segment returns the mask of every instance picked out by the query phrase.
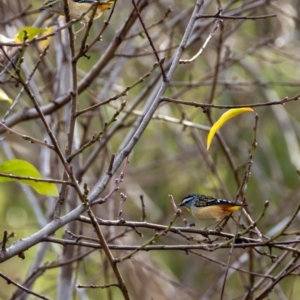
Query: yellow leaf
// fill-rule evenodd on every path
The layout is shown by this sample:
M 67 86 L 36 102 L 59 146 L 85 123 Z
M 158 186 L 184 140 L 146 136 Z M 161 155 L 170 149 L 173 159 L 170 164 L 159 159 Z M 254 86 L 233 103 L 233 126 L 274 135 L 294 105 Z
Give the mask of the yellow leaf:
M 211 144 L 213 138 L 218 130 L 230 119 L 242 113 L 250 112 L 254 112 L 254 110 L 252 108 L 248 107 L 243 107 L 245 108 L 241 108 L 231 109 L 224 113 L 215 124 L 214 123 L 211 129 L 210 130 L 207 139 L 207 150 L 208 150 Z
M 24 41 L 24 40 L 26 36 L 26 41 L 28 41 L 32 40 L 37 36 L 42 33 L 46 31 L 48 29 L 33 27 L 29 26 L 25 26 L 25 27 L 20 28 L 18 32 L 15 36 L 15 41 L 16 43 L 20 43 Z
M 1 89 L 0 90 L 0 101 L 9 101 L 7 102 L 12 103 L 12 99 L 8 97 L 6 93 Z
M 42 52 L 47 46 L 48 46 L 50 42 L 50 38 L 48 36 L 48 38 L 39 42 L 39 50 L 40 48 Z M 41 37 L 43 37 L 43 36 L 51 34 L 54 30 L 54 27 L 48 27 L 44 33 Z

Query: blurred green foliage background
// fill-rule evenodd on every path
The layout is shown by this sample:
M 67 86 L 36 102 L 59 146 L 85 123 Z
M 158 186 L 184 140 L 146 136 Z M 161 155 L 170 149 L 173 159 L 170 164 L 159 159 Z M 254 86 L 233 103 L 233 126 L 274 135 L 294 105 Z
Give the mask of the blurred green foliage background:
M 205 1 L 201 11 L 201 15 L 216 14 L 221 6 L 225 16 L 249 16 L 277 15 L 258 19 L 224 19 L 201 55 L 192 63 L 178 65 L 165 96 L 179 100 L 220 105 L 238 105 L 266 103 L 254 109 L 259 117 L 256 135 L 258 144 L 253 154 L 251 173 L 244 193 L 252 220 L 256 219 L 263 209 L 266 199 L 271 203 L 257 228 L 267 237 L 279 232 L 295 212 L 299 204 L 300 134 L 299 101 L 292 101 L 282 105 L 267 105 L 299 94 L 300 58 L 299 50 L 300 10 L 298 1 Z M 232 119 L 221 128 L 220 135 L 223 145 L 215 138 L 208 153 L 205 149 L 207 130 L 226 110 L 215 108 L 204 110 L 198 107 L 166 102 L 162 102 L 130 156 L 130 161 L 120 188 L 105 204 L 94 206 L 95 216 L 107 220 L 117 220 L 121 192 L 127 196 L 122 216 L 127 221 L 140 221 L 142 217 L 140 195 L 144 196 L 146 222 L 168 225 L 175 214 L 167 195 L 172 194 L 177 204 L 189 193 L 200 193 L 235 201 L 239 185 L 235 178 L 242 180 L 249 157 L 253 134 L 254 118 L 252 114 L 244 114 Z M 227 263 L 231 266 L 227 275 L 223 299 L 256 299 L 255 295 L 272 281 L 266 279 L 253 295 L 248 291 L 263 278 L 274 265 L 267 248 L 258 248 L 267 256 L 248 249 L 234 249 L 229 261 L 230 249 L 220 249 L 214 252 L 196 250 L 192 252 L 178 251 L 140 251 L 130 260 L 120 264 L 120 269 L 133 299 L 220 299 Z M 85 181 L 92 191 L 107 170 L 112 153 L 119 152 L 147 108 L 146 103 L 156 94 L 162 79 L 159 67 L 144 81 L 121 98 L 77 118 L 76 143 L 83 145 L 108 122 L 124 100 L 127 106 L 103 135 L 104 144 L 80 180 L 81 186 Z M 132 84 L 152 67 L 156 59 L 138 20 L 130 31 L 101 72 L 79 96 L 78 110 L 108 99 Z M 16 183 L 8 183 L 0 185 L 0 232 L 6 231 L 14 233 L 7 246 L 34 233 L 51 220 L 56 199 L 38 195 L 27 187 Z M 153 25 L 149 32 L 160 58 L 167 57 L 164 67 L 167 72 L 187 26 L 196 1 L 154 0 L 140 13 L 147 28 Z M 67 63 L 68 37 L 58 33 L 51 38 L 48 53 L 31 81 L 31 89 L 42 107 L 69 93 Z M 123 299 L 118 288 L 100 289 L 77 289 L 76 284 L 107 284 L 116 281 L 103 252 L 95 251 L 72 264 L 72 299 Z M 2 162 L 14 157 L 29 161 L 47 178 L 61 179 L 63 169 L 55 154 L 37 144 L 30 144 L 16 135 L 5 133 L 2 139 L 0 156 Z M 25 260 L 15 256 L 0 265 L 0 271 L 20 284 L 39 267 L 61 262 L 63 247 L 58 244 L 44 242 L 25 251 Z M 119 0 L 102 38 L 77 65 L 79 82 L 95 66 L 133 9 L 131 0 Z M 42 18 L 40 12 L 22 16 L 17 14 L 30 6 L 30 11 L 39 7 L 42 2 L 0 0 L 1 34 L 12 38 L 20 27 L 33 24 Z M 204 17 L 197 20 L 182 58 L 188 59 L 197 53 L 212 31 L 216 19 Z M 38 272 L 38 278 L 30 289 L 52 299 L 56 299 L 60 265 Z M 121 234 L 112 244 L 141 245 L 155 234 L 155 230 L 136 229 L 144 235 L 140 237 L 134 230 L 124 234 L 122 227 L 102 226 L 107 240 Z M 66 146 L 69 106 L 64 106 L 46 117 L 62 149 Z M 300 270 L 278 283 L 270 295 L 270 299 L 298 299 L 299 287 L 296 282 Z M 49 139 L 41 121 L 34 119 L 15 124 L 14 130 L 41 140 Z M 23 59 L 22 73 L 26 78 L 39 58 L 41 50 L 36 43 L 26 48 Z M 270 275 L 276 277 L 293 260 L 293 253 L 276 248 L 270 254 L 280 256 L 280 262 Z M 1 78 L 0 87 L 14 100 L 21 89 L 8 74 Z M 0 299 L 25 299 L 25 294 L 12 297 L 17 288 L 0 279 Z M 156 240 L 156 244 L 175 245 L 196 243 L 170 233 Z M 100 141 L 83 152 L 73 163 L 73 167 L 80 169 L 100 143 Z M 88 43 L 98 34 L 110 13 L 106 13 L 92 25 Z M 11 114 L 34 107 L 25 92 Z M 77 222 L 77 234 L 96 237 L 93 229 L 90 225 Z M 80 204 L 70 191 L 63 214 Z M 196 220 L 184 211 L 184 216 L 200 229 L 214 224 Z M 46 249 L 39 265 L 32 265 L 43 246 Z M 231 219 L 224 231 L 235 233 L 236 225 Z M 74 258 L 88 252 L 88 248 L 76 247 Z M 288 230 L 299 231 L 299 214 Z M 2 117 L 9 108 L 9 104 L 1 101 L 0 112 Z M 78 52 L 84 31 L 76 36 L 75 45 Z M 115 175 L 102 196 L 107 194 L 114 186 Z M 126 251 L 112 250 L 116 258 L 125 255 Z M 55 237 L 62 239 L 64 228 L 55 233 Z M 281 241 L 299 238 L 295 236 L 279 237 Z M 185 226 L 178 217 L 175 226 Z M 5 70 L 5 60 L 2 56 L 1 71 Z M 196 234 L 195 239 L 203 241 L 205 237 Z M 242 215 L 242 223 L 248 226 L 246 219 Z M 46 26 L 50 19 L 38 26 Z M 128 109 L 136 102 L 134 109 Z

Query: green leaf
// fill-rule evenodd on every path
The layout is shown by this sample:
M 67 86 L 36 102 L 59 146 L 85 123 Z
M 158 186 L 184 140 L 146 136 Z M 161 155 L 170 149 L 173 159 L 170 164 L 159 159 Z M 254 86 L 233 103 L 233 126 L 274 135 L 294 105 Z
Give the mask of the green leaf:
M 248 107 L 243 107 L 245 108 L 241 108 L 231 109 L 225 112 L 219 119 L 216 123 L 214 123 L 209 132 L 207 139 L 207 151 L 209 148 L 213 138 L 218 130 L 230 119 L 242 113 L 249 112 L 254 112 L 254 110 L 252 108 Z
M 0 101 L 9 101 L 7 102 L 12 103 L 12 99 L 8 97 L 6 93 L 1 89 L 0 90 Z
M 0 172 L 9 175 L 13 175 L 23 177 L 29 177 L 33 180 L 24 179 L 20 179 L 8 177 L 4 177 L 0 173 L 0 183 L 13 181 L 17 181 L 30 186 L 38 193 L 44 195 L 56 197 L 58 196 L 58 189 L 54 183 L 43 182 L 33 181 L 36 179 L 42 179 L 42 177 L 36 168 L 27 161 L 16 159 L 12 159 L 14 160 L 7 161 L 0 165 Z
M 32 40 L 37 36 L 42 33 L 46 31 L 47 29 L 35 27 L 27 26 L 20 28 L 18 32 L 15 36 L 15 42 L 18 43 L 23 42 L 26 35 L 26 41 L 28 41 Z

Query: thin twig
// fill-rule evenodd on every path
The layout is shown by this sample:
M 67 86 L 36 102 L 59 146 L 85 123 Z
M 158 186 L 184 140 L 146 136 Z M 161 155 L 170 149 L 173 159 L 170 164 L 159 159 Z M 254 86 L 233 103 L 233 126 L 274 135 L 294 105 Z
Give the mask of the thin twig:
M 126 255 L 116 260 L 116 262 L 120 262 L 124 260 L 124 259 L 128 259 L 139 251 L 159 251 L 157 250 L 166 251 L 177 251 L 198 250 L 202 250 L 210 252 L 214 252 L 220 249 L 229 249 L 233 246 L 231 244 L 219 243 L 213 244 L 209 243 L 203 244 L 178 244 L 174 245 L 160 244 L 156 244 L 152 245 L 150 244 L 156 240 L 156 236 L 154 236 L 145 243 L 141 245 L 107 244 L 107 246 L 110 250 L 127 251 L 133 251 L 128 256 Z M 300 239 L 280 242 L 272 242 L 270 243 L 266 241 L 263 242 L 235 243 L 234 246 L 236 248 L 242 249 L 258 247 L 272 247 L 280 249 L 284 249 L 294 253 L 297 255 L 300 255 L 300 249 L 297 247 L 300 243 Z M 101 244 L 81 241 L 77 241 L 71 240 L 61 239 L 53 237 L 47 237 L 43 239 L 46 242 L 50 242 L 57 243 L 63 245 L 74 245 L 91 248 L 98 249 L 102 249 Z M 295 248 L 285 246 L 283 245 L 296 244 Z M 157 234 L 162 235 L 167 232 L 163 231 Z M 172 227 L 172 228 L 174 232 L 174 227 Z
M 146 219 L 146 207 L 144 203 L 144 199 L 143 195 L 140 195 L 141 204 L 142 210 L 142 217 L 141 221 L 144 222 Z
M 293 222 L 297 216 L 300 210 L 300 203 L 290 219 L 282 229 L 276 234 L 271 237 L 270 238 L 269 240 L 270 242 L 275 240 L 284 234 L 284 233 L 290 226 Z
M 119 189 L 119 186 L 123 181 L 126 171 L 127 167 L 129 163 L 129 157 L 127 157 L 122 171 L 121 172 L 119 177 L 115 179 L 115 184 L 109 193 L 103 199 L 97 200 L 92 203 L 93 205 L 97 203 L 101 203 L 101 204 L 107 201 L 112 195 L 114 193 Z
M 93 135 L 93 136 L 90 140 L 90 141 L 85 144 L 76 151 L 75 151 L 67 156 L 67 161 L 69 162 L 75 157 L 89 147 L 101 139 L 103 135 L 111 124 L 117 120 L 117 116 L 122 112 L 126 105 L 126 102 L 124 101 L 123 100 L 120 106 L 116 111 L 109 121 L 105 123 L 102 130 L 97 134 Z
M 121 193 L 120 192 L 121 199 L 119 207 L 118 216 L 117 214 L 117 218 L 119 221 L 123 212 L 123 205 L 125 202 L 127 198 L 127 196 L 125 194 Z
M 128 91 L 135 87 L 139 84 L 143 82 L 146 78 L 150 76 L 154 70 L 158 68 L 158 66 L 162 65 L 164 63 L 165 59 L 166 58 L 162 58 L 161 60 L 155 63 L 149 71 L 142 76 L 136 81 L 131 85 L 127 87 L 121 92 L 114 96 L 104 101 L 93 105 L 85 109 L 83 109 L 79 111 L 76 113 L 76 117 L 80 116 L 80 115 L 90 111 L 94 111 L 94 109 L 106 104 L 110 103 L 112 101 L 119 99 L 119 98 L 127 95 Z
M 76 287 L 79 288 L 86 288 L 99 289 L 97 288 L 103 289 L 113 287 L 118 287 L 119 289 L 119 284 L 117 283 L 110 283 L 112 284 L 100 285 L 83 285 L 77 284 Z
M 162 97 L 161 101 L 164 101 L 173 103 L 182 104 L 195 107 L 199 107 L 203 109 L 208 108 L 230 109 L 234 108 L 238 108 L 251 107 L 251 108 L 269 106 L 279 105 L 283 105 L 289 102 L 300 100 L 300 94 L 296 94 L 298 95 L 290 97 L 285 97 L 285 98 L 279 101 L 275 101 L 260 103 L 255 104 L 251 103 L 247 103 L 239 105 L 226 105 L 208 104 L 191 101 L 184 101 L 171 98 Z
M 200 15 L 199 14 L 198 19 L 215 18 L 224 19 L 241 20 L 251 20 L 264 19 L 276 17 L 278 16 L 275 14 L 270 14 L 258 16 L 237 16 L 221 15 L 218 13 L 214 15 L 208 15 L 210 14 L 204 15 Z
M 37 298 L 46 300 L 50 300 L 50 298 L 45 297 L 32 291 L 21 285 L 17 283 L 2 273 L 0 271 L 0 277 L 1 277 L 6 280 L 8 284 L 12 284 L 18 288 L 22 290 L 28 294 L 30 294 L 36 296 Z
M 8 240 L 8 234 L 7 230 L 4 230 L 3 234 L 3 238 L 1 244 L 2 251 L 5 252 L 6 246 L 6 244 Z
M 21 137 L 25 140 L 28 141 L 33 144 L 39 144 L 45 146 L 50 149 L 53 150 L 55 150 L 54 146 L 50 144 L 46 143 L 48 142 L 43 142 L 30 136 L 26 135 L 24 135 L 8 127 L 2 122 L 0 122 L 0 126 L 4 127 L 6 130 L 13 134 L 15 134 Z
M 186 226 L 189 227 L 189 225 L 186 219 L 187 218 L 184 218 L 183 214 L 181 210 L 182 209 L 178 209 L 175 203 L 174 199 L 172 195 L 168 195 L 172 206 L 176 213 L 178 211 L 180 217 Z
M 74 184 L 72 182 L 68 181 L 58 180 L 49 178 L 49 179 L 40 178 L 36 178 L 34 177 L 17 175 L 5 173 L 4 172 L 0 172 L 0 177 L 10 178 L 13 179 L 22 180 L 26 180 L 36 182 L 54 183 L 60 184 L 64 184 L 72 186 L 74 186 Z
M 193 62 L 195 60 L 201 55 L 216 31 L 218 28 L 220 24 L 221 21 L 222 23 L 222 19 L 217 19 L 215 22 L 214 26 L 211 33 L 209 35 L 203 45 L 200 49 L 197 54 L 195 54 L 192 58 L 188 59 L 182 59 L 178 62 L 181 64 L 185 64 Z
M 155 47 L 151 38 L 145 25 L 143 20 L 141 16 L 138 8 L 135 2 L 135 0 L 132 0 L 132 3 L 137 14 L 141 24 L 147 37 L 151 47 L 153 51 L 157 61 L 159 62 L 161 59 L 159 57 Z M 162 65 L 163 64 L 159 64 L 159 66 L 161 70 L 164 81 L 167 80 L 167 77 Z
M 130 300 L 131 298 L 128 291 L 127 287 L 124 282 L 123 278 L 118 268 L 116 261 L 111 252 L 105 239 L 101 229 L 90 207 L 87 211 L 98 238 L 100 244 L 104 251 L 109 262 L 118 282 L 118 286 L 122 293 L 125 300 Z
M 154 243 L 158 238 L 167 234 L 174 223 L 180 212 L 179 213 L 179 209 L 174 215 L 174 217 L 166 228 L 166 229 L 158 233 L 157 233 L 151 238 L 139 247 L 130 253 L 118 259 L 117 258 L 117 262 L 122 262 L 128 259 L 130 259 L 139 251 L 144 249 L 148 246 Z

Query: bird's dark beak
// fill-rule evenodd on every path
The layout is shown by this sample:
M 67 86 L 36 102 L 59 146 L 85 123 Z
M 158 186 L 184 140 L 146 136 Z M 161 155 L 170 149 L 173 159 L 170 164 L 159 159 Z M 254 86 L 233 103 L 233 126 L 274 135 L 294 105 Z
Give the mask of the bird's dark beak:
M 181 202 L 177 205 L 180 206 L 184 206 L 183 202 Z
M 38 9 L 41 11 L 45 10 L 45 8 L 46 7 L 42 6 Z

